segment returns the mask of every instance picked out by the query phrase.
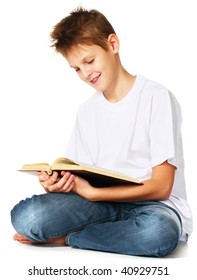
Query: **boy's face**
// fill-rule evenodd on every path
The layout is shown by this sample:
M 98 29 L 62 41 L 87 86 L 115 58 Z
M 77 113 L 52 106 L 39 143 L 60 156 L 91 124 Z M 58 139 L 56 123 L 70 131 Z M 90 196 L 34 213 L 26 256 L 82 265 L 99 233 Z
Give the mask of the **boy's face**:
M 118 60 L 116 55 L 118 51 L 114 50 L 109 44 L 109 50 L 105 51 L 104 49 L 97 45 L 77 45 L 72 47 L 72 48 L 66 56 L 66 59 L 71 67 L 76 71 L 81 80 L 85 82 L 90 85 L 98 91 L 106 92 L 112 88 L 114 83 L 115 83 L 118 65 L 117 67 Z

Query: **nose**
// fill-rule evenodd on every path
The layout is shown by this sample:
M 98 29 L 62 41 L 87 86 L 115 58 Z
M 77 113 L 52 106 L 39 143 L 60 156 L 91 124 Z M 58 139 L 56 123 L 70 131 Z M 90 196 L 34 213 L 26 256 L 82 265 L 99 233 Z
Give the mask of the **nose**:
M 91 67 L 85 66 L 87 67 L 83 67 L 82 72 L 82 74 L 85 79 L 91 76 L 92 72 L 93 71 L 89 68 Z

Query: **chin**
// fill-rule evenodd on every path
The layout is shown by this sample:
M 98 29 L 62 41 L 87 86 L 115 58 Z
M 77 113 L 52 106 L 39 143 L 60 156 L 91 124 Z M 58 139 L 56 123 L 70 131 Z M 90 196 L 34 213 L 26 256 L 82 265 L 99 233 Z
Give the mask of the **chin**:
M 103 91 L 103 87 L 102 87 L 98 85 L 93 85 L 91 84 L 92 87 L 97 91 Z

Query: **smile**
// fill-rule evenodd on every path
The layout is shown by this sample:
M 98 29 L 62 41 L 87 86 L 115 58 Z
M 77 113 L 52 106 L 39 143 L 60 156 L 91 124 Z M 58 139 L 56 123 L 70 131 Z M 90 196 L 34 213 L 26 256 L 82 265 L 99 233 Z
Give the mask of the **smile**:
M 96 84 L 101 75 L 100 73 L 97 77 L 93 78 L 90 82 L 92 84 Z

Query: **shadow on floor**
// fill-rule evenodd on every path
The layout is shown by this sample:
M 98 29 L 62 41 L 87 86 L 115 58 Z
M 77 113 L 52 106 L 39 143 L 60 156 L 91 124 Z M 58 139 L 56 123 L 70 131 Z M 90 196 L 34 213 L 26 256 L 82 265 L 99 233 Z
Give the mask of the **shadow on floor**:
M 189 247 L 188 243 L 180 242 L 179 243 L 177 247 L 171 254 L 166 257 L 167 258 L 183 258 L 188 256 L 189 252 Z

